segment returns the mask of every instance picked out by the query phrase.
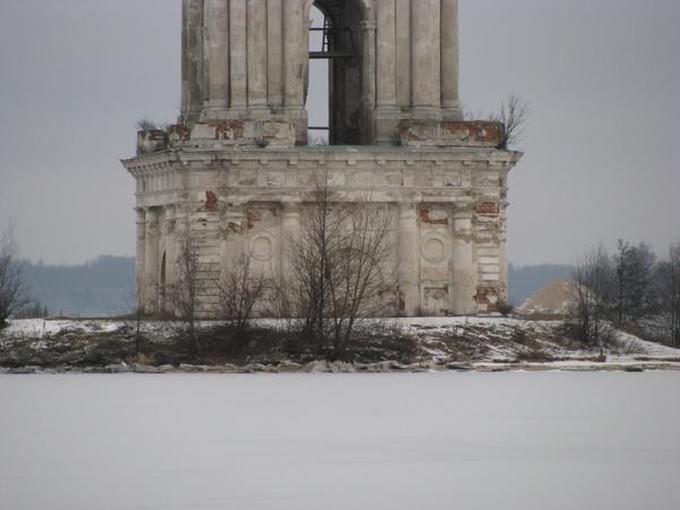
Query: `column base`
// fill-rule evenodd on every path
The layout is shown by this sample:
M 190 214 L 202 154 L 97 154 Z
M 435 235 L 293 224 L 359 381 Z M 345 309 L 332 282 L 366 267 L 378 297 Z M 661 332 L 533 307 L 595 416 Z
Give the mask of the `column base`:
M 397 145 L 400 141 L 400 125 L 402 117 L 401 113 L 401 109 L 395 106 L 380 106 L 376 109 L 375 118 L 375 123 L 376 127 L 375 136 L 375 143 L 382 145 Z

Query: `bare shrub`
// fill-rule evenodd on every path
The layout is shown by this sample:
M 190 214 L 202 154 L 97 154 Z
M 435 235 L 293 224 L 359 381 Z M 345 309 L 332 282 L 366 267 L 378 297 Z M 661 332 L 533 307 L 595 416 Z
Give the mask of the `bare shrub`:
M 300 318 L 301 334 L 312 343 L 318 353 L 332 359 L 339 359 L 346 353 L 358 322 L 366 318 L 384 314 L 385 306 L 384 296 L 393 286 L 394 277 L 384 269 L 384 262 L 389 256 L 390 249 L 389 242 L 393 218 L 388 208 L 371 204 L 366 200 L 353 203 L 341 203 L 330 188 L 325 177 L 314 191 L 308 214 L 299 239 L 293 241 L 291 258 L 294 271 L 286 285 L 285 302 L 298 310 L 293 315 Z
M 144 308 L 139 298 L 137 289 L 136 289 L 130 293 L 124 301 L 124 306 L 126 323 L 126 327 L 133 332 L 134 338 L 135 352 L 136 356 L 141 354 L 145 338 L 142 330 L 142 326 L 144 321 Z
M 500 109 L 497 113 L 486 114 L 482 111 L 473 111 L 467 108 L 463 109 L 463 117 L 467 120 L 474 120 L 485 119 L 503 124 L 504 128 L 502 136 L 498 147 L 502 149 L 507 149 L 518 146 L 524 139 L 526 125 L 529 115 L 529 107 L 526 101 L 518 94 L 513 92 L 509 95 L 507 99 L 501 102 Z
M 14 238 L 14 229 L 11 224 L 8 229 L 0 238 L 0 329 L 7 326 L 7 319 L 11 316 L 16 314 L 29 303 L 21 262 L 18 258 L 18 247 Z
M 498 312 L 499 313 L 504 317 L 509 317 L 513 315 L 515 311 L 515 309 L 513 305 L 505 301 L 500 301 L 497 305 L 496 307 Z
M 236 263 L 231 266 L 222 279 L 218 286 L 221 312 L 226 320 L 239 331 L 245 330 L 254 308 L 263 297 L 266 286 L 266 280 L 263 273 L 252 275 L 250 257 L 243 255 Z
M 158 124 L 154 121 L 150 119 L 145 117 L 146 118 L 139 119 L 136 123 L 136 128 L 140 131 L 154 131 L 160 129 Z
M 501 103 L 500 111 L 496 114 L 490 116 L 489 120 L 499 122 L 504 125 L 504 130 L 503 135 L 499 144 L 499 148 L 506 149 L 517 146 L 524 140 L 526 123 L 527 123 L 529 112 L 528 104 L 516 93 L 511 93 L 506 100 Z
M 196 331 L 196 324 L 198 316 L 199 303 L 198 299 L 206 285 L 206 280 L 201 277 L 202 266 L 200 262 L 199 251 L 195 240 L 188 236 L 182 241 L 177 262 L 177 275 L 176 282 L 168 288 L 167 295 L 168 301 L 171 305 L 179 322 L 181 330 L 188 340 L 193 355 L 201 355 L 200 343 Z

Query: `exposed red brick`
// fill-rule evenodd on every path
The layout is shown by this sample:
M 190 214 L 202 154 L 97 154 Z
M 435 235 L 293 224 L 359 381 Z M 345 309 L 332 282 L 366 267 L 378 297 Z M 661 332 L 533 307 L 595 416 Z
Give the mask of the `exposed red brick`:
M 481 215 L 488 216 L 495 216 L 499 215 L 500 209 L 498 202 L 487 201 L 485 202 L 478 202 L 476 208 L 476 212 Z
M 206 191 L 205 210 L 211 212 L 215 212 L 218 210 L 219 202 L 217 197 L 215 193 L 211 191 Z
M 241 223 L 233 222 L 227 222 L 226 229 L 227 233 L 238 234 L 242 234 L 243 232 L 243 226 Z
M 191 130 L 189 127 L 181 125 L 173 125 L 168 128 L 168 133 L 171 137 L 175 136 L 181 141 L 189 141 L 191 137 Z
M 165 131 L 161 130 L 151 130 L 146 132 L 147 134 L 147 139 L 151 141 L 158 141 L 163 142 L 167 140 L 167 134 Z
M 499 296 L 499 292 L 498 288 L 494 287 L 489 287 L 481 286 L 477 288 L 477 292 L 474 298 L 477 303 L 481 305 L 490 305 L 492 301 L 491 298 L 496 298 L 492 300 L 496 302 Z
M 249 209 L 247 213 L 247 226 L 248 230 L 252 230 L 258 222 L 262 221 L 262 216 L 261 212 L 257 210 Z
M 502 139 L 503 127 L 501 123 L 488 121 L 474 121 L 470 122 L 462 121 L 446 121 L 441 124 L 442 128 L 458 138 L 463 138 L 471 142 L 479 143 L 500 144 Z
M 430 209 L 421 208 L 419 211 L 420 218 L 422 222 L 432 225 L 441 225 L 445 226 L 448 225 L 448 218 L 434 219 L 431 217 L 431 213 Z
M 214 122 L 209 125 L 215 128 L 215 140 L 231 140 L 243 138 L 244 134 L 244 125 L 243 121 L 237 120 L 228 120 L 224 121 Z

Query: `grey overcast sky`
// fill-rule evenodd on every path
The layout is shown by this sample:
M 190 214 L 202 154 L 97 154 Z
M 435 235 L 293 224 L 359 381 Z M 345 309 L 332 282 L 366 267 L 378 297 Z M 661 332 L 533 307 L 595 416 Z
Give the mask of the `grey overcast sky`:
M 586 247 L 599 243 L 612 248 L 617 238 L 649 242 L 662 253 L 671 239 L 680 239 L 680 158 L 676 144 L 680 114 L 680 2 L 675 0 L 461 0 L 461 99 L 471 111 L 495 111 L 502 99 L 515 90 L 531 105 L 531 116 L 522 148 L 527 154 L 511 176 L 508 255 L 512 263 L 573 262 Z M 103 254 L 133 255 L 135 242 L 133 182 L 117 161 L 134 153 L 136 120 L 144 116 L 170 122 L 177 116 L 180 99 L 180 0 L 0 0 L 0 229 L 13 219 L 23 255 L 37 261 L 78 263 Z

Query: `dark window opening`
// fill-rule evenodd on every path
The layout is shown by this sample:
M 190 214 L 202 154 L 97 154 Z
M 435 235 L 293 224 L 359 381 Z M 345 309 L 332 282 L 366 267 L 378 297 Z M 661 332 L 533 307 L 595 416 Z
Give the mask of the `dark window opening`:
M 310 15 L 309 81 L 307 91 L 307 109 L 309 117 L 309 144 L 352 145 L 359 144 L 362 114 L 361 107 L 362 92 L 360 35 L 359 27 L 364 15 L 356 0 L 316 0 Z
M 314 6 L 311 13 L 310 42 L 309 85 L 307 95 L 307 109 L 309 117 L 308 135 L 309 145 L 326 145 L 330 143 L 331 93 L 330 88 L 330 69 L 329 60 L 326 56 L 330 48 L 329 32 L 330 20 L 321 10 Z

